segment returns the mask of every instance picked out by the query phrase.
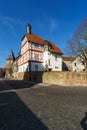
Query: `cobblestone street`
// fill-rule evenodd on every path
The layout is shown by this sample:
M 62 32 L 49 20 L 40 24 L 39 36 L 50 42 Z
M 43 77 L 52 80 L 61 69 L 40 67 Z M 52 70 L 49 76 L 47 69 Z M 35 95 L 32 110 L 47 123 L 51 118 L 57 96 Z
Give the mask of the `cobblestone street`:
M 54 85 L 44 84 L 42 83 L 38 84 L 30 82 L 20 81 L 16 80 L 0 79 L 0 130 L 87 130 L 87 88 L 85 87 L 62 87 Z

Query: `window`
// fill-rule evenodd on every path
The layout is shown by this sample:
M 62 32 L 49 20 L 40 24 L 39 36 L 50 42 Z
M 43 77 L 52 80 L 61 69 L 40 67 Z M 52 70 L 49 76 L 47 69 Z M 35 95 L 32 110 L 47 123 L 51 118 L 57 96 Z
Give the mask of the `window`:
M 51 46 L 49 46 L 49 51 L 51 48 Z
M 38 71 L 38 65 L 35 65 L 35 71 Z
M 57 55 L 55 55 L 55 59 L 57 62 Z
M 46 45 L 44 48 L 44 51 L 48 51 L 48 49 Z
M 38 44 L 34 44 L 36 50 L 37 48 L 38 50 L 39 45 Z
M 35 59 L 39 59 L 39 54 L 35 54 Z
M 74 66 L 76 66 L 76 63 L 74 63 Z
M 49 55 L 51 55 L 50 51 L 48 54 Z
M 48 61 L 48 65 L 50 66 L 50 58 Z
M 58 69 L 57 65 L 55 68 L 56 69 Z

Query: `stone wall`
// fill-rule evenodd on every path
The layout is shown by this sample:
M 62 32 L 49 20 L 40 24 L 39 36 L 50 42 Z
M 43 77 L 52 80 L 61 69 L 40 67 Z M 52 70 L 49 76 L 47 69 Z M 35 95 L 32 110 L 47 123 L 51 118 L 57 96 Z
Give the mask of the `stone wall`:
M 45 72 L 47 73 L 43 73 L 43 81 L 44 83 L 48 83 L 60 85 L 67 86 L 87 86 L 87 72 Z
M 23 73 L 25 72 L 15 72 L 14 71 L 13 76 L 15 79 L 24 80 L 30 80 L 40 82 L 42 82 L 42 78 L 43 72 L 30 72 L 32 73 L 28 72 Z
M 17 74 L 18 79 L 29 80 L 40 82 L 54 84 L 66 86 L 87 86 L 87 72 L 31 72 L 31 74 L 28 72 L 24 73 L 18 73 L 18 76 Z

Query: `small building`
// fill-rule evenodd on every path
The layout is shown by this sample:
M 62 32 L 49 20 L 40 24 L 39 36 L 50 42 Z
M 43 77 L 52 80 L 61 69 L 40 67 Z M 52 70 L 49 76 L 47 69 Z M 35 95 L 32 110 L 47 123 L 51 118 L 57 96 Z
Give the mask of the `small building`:
M 87 48 L 83 51 L 82 52 L 79 56 L 77 56 L 73 62 L 72 61 L 73 71 L 87 71 Z
M 82 58 L 81 59 L 79 55 L 72 63 L 72 67 L 73 71 L 85 71 L 85 63 L 83 59 Z
M 72 62 L 76 59 L 73 57 L 62 57 L 62 70 L 65 71 L 72 71 L 73 69 Z

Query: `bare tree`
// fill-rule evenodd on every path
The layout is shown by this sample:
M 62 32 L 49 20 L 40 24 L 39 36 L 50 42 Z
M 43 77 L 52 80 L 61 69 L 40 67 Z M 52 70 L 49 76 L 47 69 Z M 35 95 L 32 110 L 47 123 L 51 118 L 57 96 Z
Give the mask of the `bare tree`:
M 77 30 L 74 34 L 72 38 L 73 39 L 68 40 L 66 46 L 67 50 L 66 48 L 67 54 L 68 54 L 72 56 L 77 57 L 79 56 L 82 61 L 84 61 L 86 70 L 87 70 L 87 20 L 86 18 L 80 26 L 79 26 Z

